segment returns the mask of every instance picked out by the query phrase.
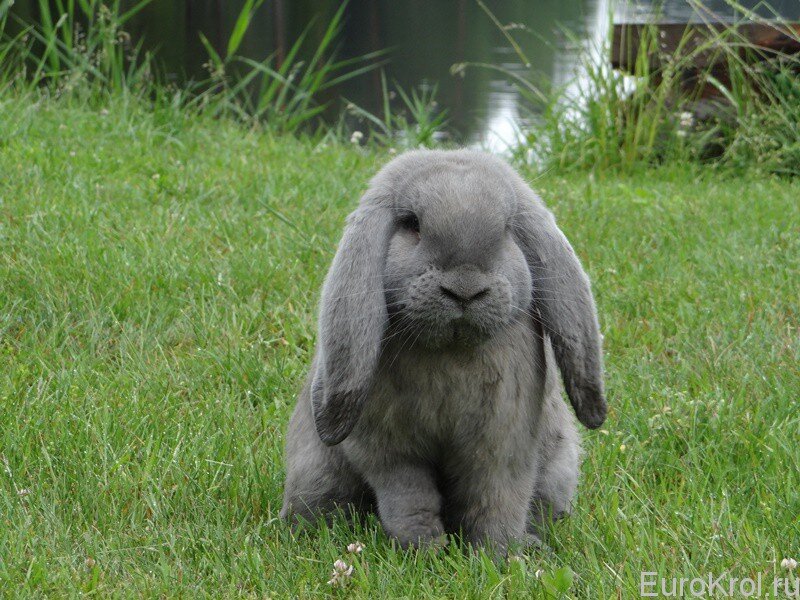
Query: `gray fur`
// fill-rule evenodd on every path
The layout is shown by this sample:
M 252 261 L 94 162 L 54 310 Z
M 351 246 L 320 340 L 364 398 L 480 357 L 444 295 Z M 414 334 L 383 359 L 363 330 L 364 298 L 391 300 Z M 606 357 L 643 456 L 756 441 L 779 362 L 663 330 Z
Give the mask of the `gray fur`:
M 549 211 L 512 168 L 497 158 L 470 151 L 415 151 L 393 160 L 376 176 L 349 221 L 322 291 L 317 354 L 287 431 L 287 476 L 282 516 L 311 518 L 345 506 L 369 508 L 374 500 L 385 531 L 404 546 L 435 543 L 448 533 L 460 532 L 467 542 L 507 548 L 508 544 L 528 540 L 538 524 L 569 512 L 577 483 L 580 448 L 578 432 L 562 398 L 557 367 L 577 416 L 586 427 L 598 427 L 605 417 L 599 328 L 588 279 Z M 420 232 L 415 232 L 412 215 L 418 219 Z

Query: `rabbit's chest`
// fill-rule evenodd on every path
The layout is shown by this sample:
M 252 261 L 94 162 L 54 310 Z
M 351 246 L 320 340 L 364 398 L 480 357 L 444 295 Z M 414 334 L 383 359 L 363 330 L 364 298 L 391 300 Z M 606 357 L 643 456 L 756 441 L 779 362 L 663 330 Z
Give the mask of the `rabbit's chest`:
M 498 439 L 496 433 L 501 431 L 510 436 L 524 435 L 531 430 L 542 380 L 536 368 L 536 345 L 527 327 L 516 333 L 515 343 L 488 344 L 472 352 L 437 352 L 433 351 L 407 352 L 395 357 L 393 363 L 387 363 L 376 387 L 380 409 L 377 420 L 371 424 L 372 431 L 397 445 L 426 454 L 453 447 L 485 442 L 485 438 Z

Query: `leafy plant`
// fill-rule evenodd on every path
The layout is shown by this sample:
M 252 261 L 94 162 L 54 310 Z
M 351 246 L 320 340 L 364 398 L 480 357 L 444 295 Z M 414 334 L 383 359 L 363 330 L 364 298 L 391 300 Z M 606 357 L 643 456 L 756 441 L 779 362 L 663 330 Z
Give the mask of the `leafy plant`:
M 154 76 L 157 66 L 152 55 L 142 51 L 142 41 L 134 44 L 124 28 L 132 18 L 153 0 L 139 0 L 131 4 L 116 0 L 55 0 L 53 5 L 46 0 L 38 0 L 41 19 L 35 23 L 21 23 L 22 31 L 13 38 L 4 35 L 12 0 L 0 0 L 0 83 L 20 85 L 22 81 L 32 89 L 42 88 L 60 95 L 76 92 L 135 93 L 146 99 L 190 110 L 201 110 L 213 116 L 229 115 L 244 120 L 261 122 L 278 131 L 291 132 L 322 126 L 321 116 L 330 105 L 331 98 L 326 96 L 333 87 L 376 68 L 385 52 L 381 51 L 343 60 L 336 59 L 336 43 L 342 26 L 346 3 L 341 4 L 327 25 L 315 47 L 310 47 L 309 33 L 315 22 L 309 24 L 279 63 L 274 54 L 261 61 L 238 55 L 239 50 L 254 17 L 264 0 L 245 0 L 222 53 L 216 50 L 204 35 L 199 35 L 208 55 L 209 78 L 205 81 L 190 83 L 179 89 L 169 89 Z
M 436 100 L 437 86 L 420 86 L 408 92 L 395 81 L 394 90 L 390 90 L 385 73 L 381 71 L 381 110 L 379 114 L 372 113 L 357 105 L 349 103 L 349 112 L 370 126 L 370 136 L 383 145 L 400 145 L 404 147 L 431 147 L 437 145 L 444 134 L 448 121 L 447 110 L 440 107 Z M 392 105 L 393 99 L 399 99 L 400 105 L 399 109 Z
M 308 34 L 314 23 L 313 19 L 289 49 L 284 59 L 278 64 L 274 55 L 260 61 L 236 55 L 254 13 L 264 0 L 248 0 L 239 15 L 227 45 L 225 57 L 220 56 L 202 33 L 201 40 L 208 53 L 212 84 L 208 93 L 217 101 L 212 107 L 214 114 L 227 111 L 247 119 L 259 120 L 281 131 L 292 131 L 315 123 L 330 104 L 322 98 L 325 92 L 346 81 L 370 71 L 381 64 L 378 59 L 386 54 L 383 50 L 344 60 L 337 60 L 335 45 L 343 23 L 343 17 L 347 2 L 342 3 L 332 17 L 308 60 L 301 59 L 307 45 Z
M 574 581 L 574 572 L 567 566 L 556 569 L 552 573 L 546 572 L 541 575 L 541 581 L 548 598 L 557 599 L 566 597 Z
M 134 45 L 124 29 L 129 20 L 153 0 L 139 0 L 124 11 L 120 0 L 105 2 L 101 0 L 54 0 L 54 5 L 46 0 L 39 0 L 40 22 L 33 24 L 23 23 L 23 36 L 5 43 L 2 51 L 9 52 L 15 48 L 19 60 L 31 73 L 29 81 L 35 85 L 55 84 L 60 92 L 71 91 L 83 80 L 99 85 L 104 89 L 125 92 L 146 86 L 152 81 L 151 55 L 142 52 L 141 43 Z M 20 45 L 19 41 L 25 37 L 29 38 L 32 43 Z

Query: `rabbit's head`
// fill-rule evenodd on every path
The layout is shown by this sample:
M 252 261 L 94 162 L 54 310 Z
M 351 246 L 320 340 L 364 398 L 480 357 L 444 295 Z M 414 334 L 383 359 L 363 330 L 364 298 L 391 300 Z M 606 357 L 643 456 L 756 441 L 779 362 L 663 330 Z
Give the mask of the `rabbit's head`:
M 451 162 L 446 169 L 423 169 L 415 176 L 396 182 L 395 217 L 396 227 L 390 236 L 382 285 L 385 292 L 391 330 L 410 345 L 421 344 L 434 348 L 477 344 L 511 321 L 525 314 L 532 302 L 531 275 L 524 256 L 514 237 L 513 228 L 514 191 L 510 184 L 490 173 L 478 172 L 468 163 Z
M 388 164 L 377 176 L 351 216 L 322 291 L 316 376 L 311 387 L 316 428 L 324 443 L 337 444 L 352 431 L 366 399 L 386 337 L 400 334 L 411 344 L 421 344 L 434 349 L 478 345 L 512 321 L 531 317 L 540 322 L 551 340 L 568 395 L 580 421 L 590 428 L 598 427 L 605 419 L 606 407 L 603 391 L 601 345 L 595 309 L 587 277 L 551 214 L 519 176 L 504 162 L 485 154 L 467 151 L 418 151 L 405 154 Z

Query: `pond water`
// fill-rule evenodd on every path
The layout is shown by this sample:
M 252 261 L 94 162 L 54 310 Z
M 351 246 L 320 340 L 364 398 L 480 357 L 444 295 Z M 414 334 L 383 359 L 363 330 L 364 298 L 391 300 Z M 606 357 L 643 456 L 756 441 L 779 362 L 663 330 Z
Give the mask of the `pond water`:
M 449 127 L 462 142 L 479 143 L 498 149 L 513 141 L 522 117 L 516 92 L 503 75 L 488 68 L 469 68 L 463 76 L 450 74 L 455 63 L 476 62 L 496 65 L 508 70 L 558 82 L 568 79 L 578 48 L 562 31 L 572 31 L 578 40 L 591 39 L 604 32 L 609 9 L 605 0 L 484 0 L 484 5 L 502 24 L 514 27 L 510 32 L 531 64 L 526 67 L 502 32 L 476 0 L 435 1 L 423 0 L 350 0 L 338 50 L 343 57 L 351 57 L 382 49 L 390 49 L 384 69 L 388 80 L 405 88 L 437 86 L 436 100 L 449 114 Z M 202 31 L 216 47 L 223 48 L 243 2 L 237 1 L 192 0 L 156 0 L 132 23 L 136 34 L 157 45 L 161 57 L 175 77 L 203 77 L 202 64 L 208 59 L 197 32 Z M 261 59 L 272 53 L 283 54 L 313 18 L 317 19 L 311 31 L 311 48 L 340 3 L 336 1 L 268 0 L 258 11 L 239 53 Z M 341 85 L 337 94 L 371 111 L 378 111 L 382 97 L 379 72 L 375 71 Z
M 617 21 L 644 21 L 659 12 L 668 21 L 696 20 L 700 18 L 687 0 L 669 0 L 657 11 L 650 0 L 611 4 L 612 0 L 483 0 L 484 9 L 478 0 L 350 0 L 346 10 L 346 18 L 340 40 L 340 56 L 349 57 L 389 48 L 386 76 L 407 90 L 416 86 L 437 86 L 437 101 L 448 110 L 450 127 L 462 142 L 480 144 L 499 151 L 513 142 L 525 115 L 516 92 L 502 73 L 488 68 L 469 68 L 463 77 L 450 73 L 455 63 L 474 62 L 491 64 L 538 81 L 564 86 L 576 78 L 577 56 L 588 48 L 598 48 L 609 31 L 610 14 Z M 154 0 L 129 26 L 135 38 L 143 38 L 147 47 L 155 48 L 171 79 L 204 78 L 203 64 L 208 57 L 198 35 L 201 30 L 218 49 L 223 49 L 244 0 Z M 341 2 L 328 0 L 268 0 L 259 8 L 239 53 L 260 60 L 273 53 L 280 57 L 314 18 L 309 47 L 313 46 Z M 376 71 L 345 83 L 336 90 L 337 95 L 374 112 L 381 104 L 380 74 Z M 735 17 L 726 0 L 706 0 L 708 13 L 726 21 Z M 800 0 L 773 0 L 772 5 L 788 18 L 800 18 Z M 525 66 L 487 10 L 511 33 L 530 64 Z M 37 0 L 18 0 L 15 10 L 35 19 Z M 745 5 L 756 6 L 756 1 L 743 1 Z

